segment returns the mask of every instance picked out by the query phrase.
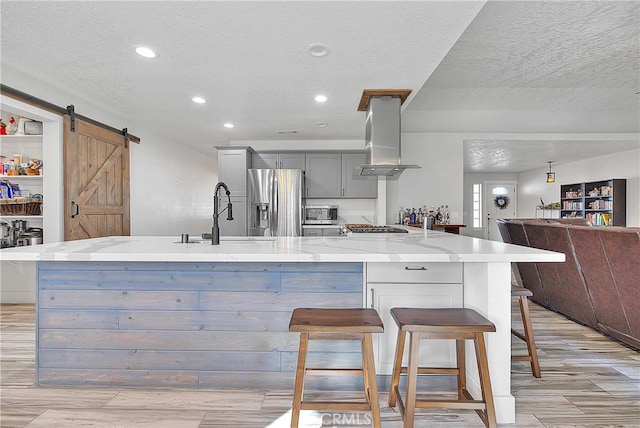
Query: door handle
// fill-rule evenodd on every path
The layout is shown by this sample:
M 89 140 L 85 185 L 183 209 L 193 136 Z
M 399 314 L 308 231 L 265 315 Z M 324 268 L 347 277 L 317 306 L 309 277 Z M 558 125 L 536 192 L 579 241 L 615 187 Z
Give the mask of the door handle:
M 370 308 L 375 309 L 374 304 L 374 300 L 375 292 L 374 288 L 372 288 L 370 289 L 371 293 L 371 301 Z
M 79 215 L 79 205 L 72 201 L 71 204 L 72 211 L 73 213 L 71 216 L 71 218 L 74 218 Z M 75 213 L 74 211 L 75 208 Z
M 342 191 L 342 195 L 344 198 L 345 194 L 345 191 L 343 187 Z
M 405 266 L 405 270 L 410 271 L 426 271 L 427 269 L 426 267 L 422 266 Z

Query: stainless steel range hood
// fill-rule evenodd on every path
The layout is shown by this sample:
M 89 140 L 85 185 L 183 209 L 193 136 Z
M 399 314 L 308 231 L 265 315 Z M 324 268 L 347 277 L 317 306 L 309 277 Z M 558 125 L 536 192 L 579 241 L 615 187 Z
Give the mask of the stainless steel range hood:
M 365 147 L 367 158 L 367 164 L 357 166 L 353 174 L 363 176 L 386 176 L 396 180 L 405 169 L 420 169 L 418 165 L 401 164 L 400 153 L 401 144 L 400 139 L 400 106 L 409 94 L 411 90 L 365 90 L 360 103 L 359 110 L 366 110 L 365 135 L 366 140 Z

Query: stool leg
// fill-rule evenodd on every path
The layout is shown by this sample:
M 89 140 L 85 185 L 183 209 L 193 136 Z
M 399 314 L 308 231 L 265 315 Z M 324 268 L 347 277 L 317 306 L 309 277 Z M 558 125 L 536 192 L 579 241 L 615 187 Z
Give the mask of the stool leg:
M 295 381 L 292 407 L 291 428 L 297 428 L 299 423 L 299 419 L 303 394 L 305 371 L 306 357 L 308 345 L 309 335 L 308 333 L 301 333 L 300 338 L 299 350 Z
M 372 338 L 371 333 L 365 333 L 363 341 L 363 365 L 366 367 L 365 372 L 365 389 L 367 393 L 368 400 L 370 404 L 373 422 L 373 428 L 381 428 L 379 401 L 377 389 L 377 384 L 373 354 Z
M 363 372 L 365 395 L 366 400 L 370 402 L 370 396 L 368 387 L 369 383 L 368 372 L 367 359 L 365 358 L 367 350 L 366 349 L 365 338 L 366 334 L 363 334 L 363 338 L 361 341 L 362 365 L 363 363 Z
M 529 311 L 528 300 L 526 296 L 521 296 L 519 299 L 519 303 L 526 341 L 531 367 L 532 373 L 536 378 L 540 378 L 541 376 L 536 346 Z
M 417 378 L 419 357 L 420 332 L 410 332 L 409 359 L 407 373 L 407 391 L 406 396 L 405 411 L 403 427 L 406 428 L 413 428 L 414 422 L 416 399 Z
M 467 390 L 466 389 L 466 373 L 465 340 L 456 340 L 456 353 L 458 372 L 458 400 L 465 400 L 466 398 L 463 391 Z
M 475 339 L 474 340 L 475 350 L 478 367 L 479 377 L 482 394 L 482 399 L 485 403 L 486 408 L 485 412 L 477 411 L 478 413 L 484 421 L 487 428 L 496 428 L 497 426 L 495 410 L 489 372 L 484 336 L 483 332 L 476 332 L 474 335 Z
M 396 345 L 396 350 L 394 358 L 394 362 L 392 372 L 392 376 L 390 384 L 390 389 L 388 401 L 389 405 L 392 409 L 396 404 L 396 390 L 399 386 L 400 373 L 401 369 L 406 335 L 406 331 L 399 330 L 398 333 Z

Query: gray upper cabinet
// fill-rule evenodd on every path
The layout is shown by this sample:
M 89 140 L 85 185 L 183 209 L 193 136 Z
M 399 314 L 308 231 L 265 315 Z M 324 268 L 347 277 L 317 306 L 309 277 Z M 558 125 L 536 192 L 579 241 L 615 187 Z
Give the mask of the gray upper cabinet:
M 305 153 L 254 153 L 252 157 L 253 168 L 258 169 L 262 168 L 263 169 L 305 169 Z
M 282 153 L 278 155 L 280 164 L 277 168 L 286 169 L 300 169 L 305 170 L 306 166 L 306 158 L 304 153 Z
M 237 148 L 229 149 L 222 147 L 217 147 L 218 151 L 218 173 L 219 181 L 223 181 L 229 188 L 233 196 L 246 196 L 247 192 L 247 169 L 251 167 L 252 154 L 250 150 L 246 148 Z
M 342 197 L 341 174 L 341 154 L 321 153 L 306 154 L 306 171 L 305 175 L 306 189 L 306 198 L 337 198 Z
M 342 196 L 346 198 L 376 198 L 377 194 L 378 182 L 377 177 L 368 177 L 354 176 L 353 173 L 355 167 L 366 163 L 366 154 L 362 153 L 351 153 L 349 154 L 342 154 Z
M 252 169 L 276 169 L 279 161 L 278 154 L 274 153 L 254 153 L 252 156 Z

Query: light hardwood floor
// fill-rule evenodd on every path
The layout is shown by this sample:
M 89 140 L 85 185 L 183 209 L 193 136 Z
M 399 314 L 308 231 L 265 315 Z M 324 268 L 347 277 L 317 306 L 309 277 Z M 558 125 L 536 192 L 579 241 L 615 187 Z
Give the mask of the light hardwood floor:
M 0 309 L 0 352 L 1 362 L 0 405 L 0 427 L 163 427 L 178 428 L 227 426 L 232 427 L 285 427 L 289 426 L 292 391 L 221 391 L 174 389 L 39 388 L 34 386 L 34 307 L 30 305 L 2 305 Z M 640 427 L 640 354 L 606 338 L 594 330 L 576 324 L 532 303 L 531 308 L 543 377 L 538 380 L 530 375 L 528 363 L 514 363 L 512 367 L 513 394 L 516 398 L 517 427 Z M 473 411 L 429 411 L 416 417 L 415 427 L 482 427 L 482 423 Z M 300 426 L 368 426 L 368 414 L 332 415 L 303 411 Z M 383 428 L 401 428 L 400 418 L 396 410 L 389 409 L 386 404 L 387 395 L 383 390 L 380 395 Z M 524 345 L 514 339 L 514 349 L 524 351 Z M 515 305 L 513 319 L 519 319 Z

